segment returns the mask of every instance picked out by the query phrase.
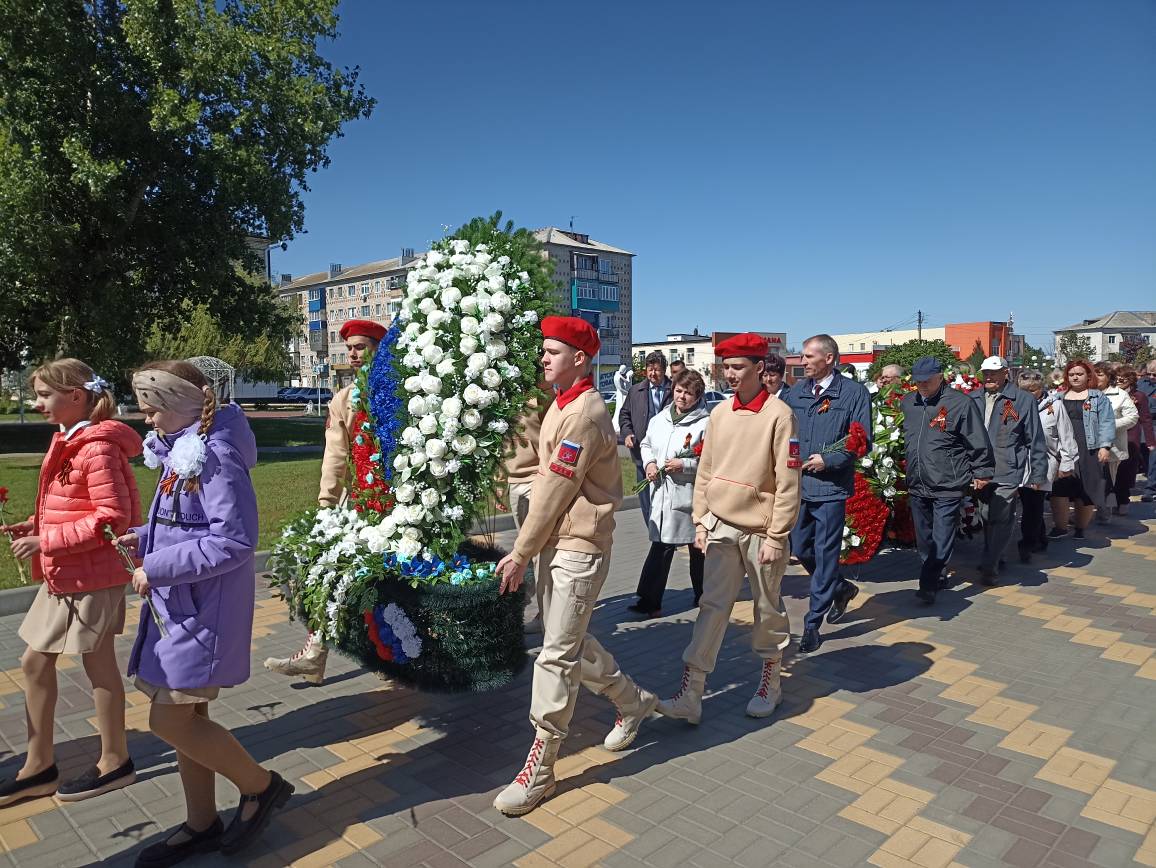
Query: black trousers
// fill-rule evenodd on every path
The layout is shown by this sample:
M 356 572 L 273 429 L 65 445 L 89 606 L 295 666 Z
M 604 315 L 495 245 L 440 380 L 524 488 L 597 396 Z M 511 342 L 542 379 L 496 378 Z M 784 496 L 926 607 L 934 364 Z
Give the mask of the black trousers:
M 637 589 L 639 607 L 648 612 L 661 610 L 661 604 L 674 554 L 681 545 L 658 542 L 652 542 L 650 550 L 644 562 Z M 696 602 L 702 594 L 705 558 L 704 553 L 691 544 L 688 547 L 690 559 L 690 575 Z
M 1041 551 L 1047 547 L 1047 539 L 1044 518 L 1045 505 L 1047 497 L 1047 492 L 1025 487 L 1021 487 L 1019 491 L 1022 508 L 1020 550 L 1030 552 Z
M 942 568 L 950 561 L 957 533 L 962 496 L 940 498 L 912 495 L 908 496 L 916 533 L 917 547 L 923 559 L 919 580 L 921 590 L 937 591 Z

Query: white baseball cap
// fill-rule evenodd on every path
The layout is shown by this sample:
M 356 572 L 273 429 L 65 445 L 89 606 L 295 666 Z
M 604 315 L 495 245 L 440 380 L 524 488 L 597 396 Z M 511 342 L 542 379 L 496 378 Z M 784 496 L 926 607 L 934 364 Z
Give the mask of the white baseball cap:
M 1008 363 L 1003 357 L 997 356 L 990 356 L 983 361 L 980 367 L 980 371 L 996 371 L 1008 369 Z

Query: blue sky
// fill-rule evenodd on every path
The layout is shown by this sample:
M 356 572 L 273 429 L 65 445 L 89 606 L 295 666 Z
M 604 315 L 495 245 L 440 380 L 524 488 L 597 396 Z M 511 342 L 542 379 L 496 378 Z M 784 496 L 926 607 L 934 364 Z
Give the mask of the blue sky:
M 351 124 L 305 198 L 307 231 L 273 258 L 274 271 L 298 274 L 396 255 L 402 246 L 421 248 L 470 217 L 500 209 L 521 226 L 566 225 L 634 253 L 635 339 L 677 330 L 785 330 L 793 342 L 809 333 L 882 328 L 912 321 L 920 307 L 931 324 L 1016 317 L 1017 329 L 1039 346 L 1051 329 L 1116 309 L 1156 309 L 1156 2 L 1015 2 L 607 2 L 584 3 L 350 0 L 341 4 L 341 36 L 326 53 L 338 65 L 361 65 L 364 84 L 380 100 L 372 119 Z

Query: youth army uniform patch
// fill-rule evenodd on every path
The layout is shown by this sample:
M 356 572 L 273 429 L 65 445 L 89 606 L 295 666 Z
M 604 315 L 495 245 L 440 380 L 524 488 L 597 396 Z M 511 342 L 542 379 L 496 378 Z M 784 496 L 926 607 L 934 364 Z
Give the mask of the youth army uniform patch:
M 563 439 L 559 447 L 555 458 L 549 465 L 549 470 L 570 480 L 574 477 L 574 469 L 578 464 L 583 449 L 582 445 L 569 440 Z

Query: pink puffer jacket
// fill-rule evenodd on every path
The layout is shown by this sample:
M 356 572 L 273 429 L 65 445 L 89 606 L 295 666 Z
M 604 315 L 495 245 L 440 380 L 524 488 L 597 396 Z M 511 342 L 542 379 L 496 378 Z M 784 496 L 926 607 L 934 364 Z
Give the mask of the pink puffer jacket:
M 68 440 L 63 433 L 55 434 L 42 463 L 33 532 L 40 537 L 40 555 L 33 560 L 34 575 L 45 580 L 52 594 L 88 592 L 128 583 L 131 578 L 112 544 L 104 538 L 103 525 L 108 523 L 118 535 L 141 523 L 141 502 L 129 460 L 142 453 L 142 439 L 131 427 L 111 419 L 78 429 Z

